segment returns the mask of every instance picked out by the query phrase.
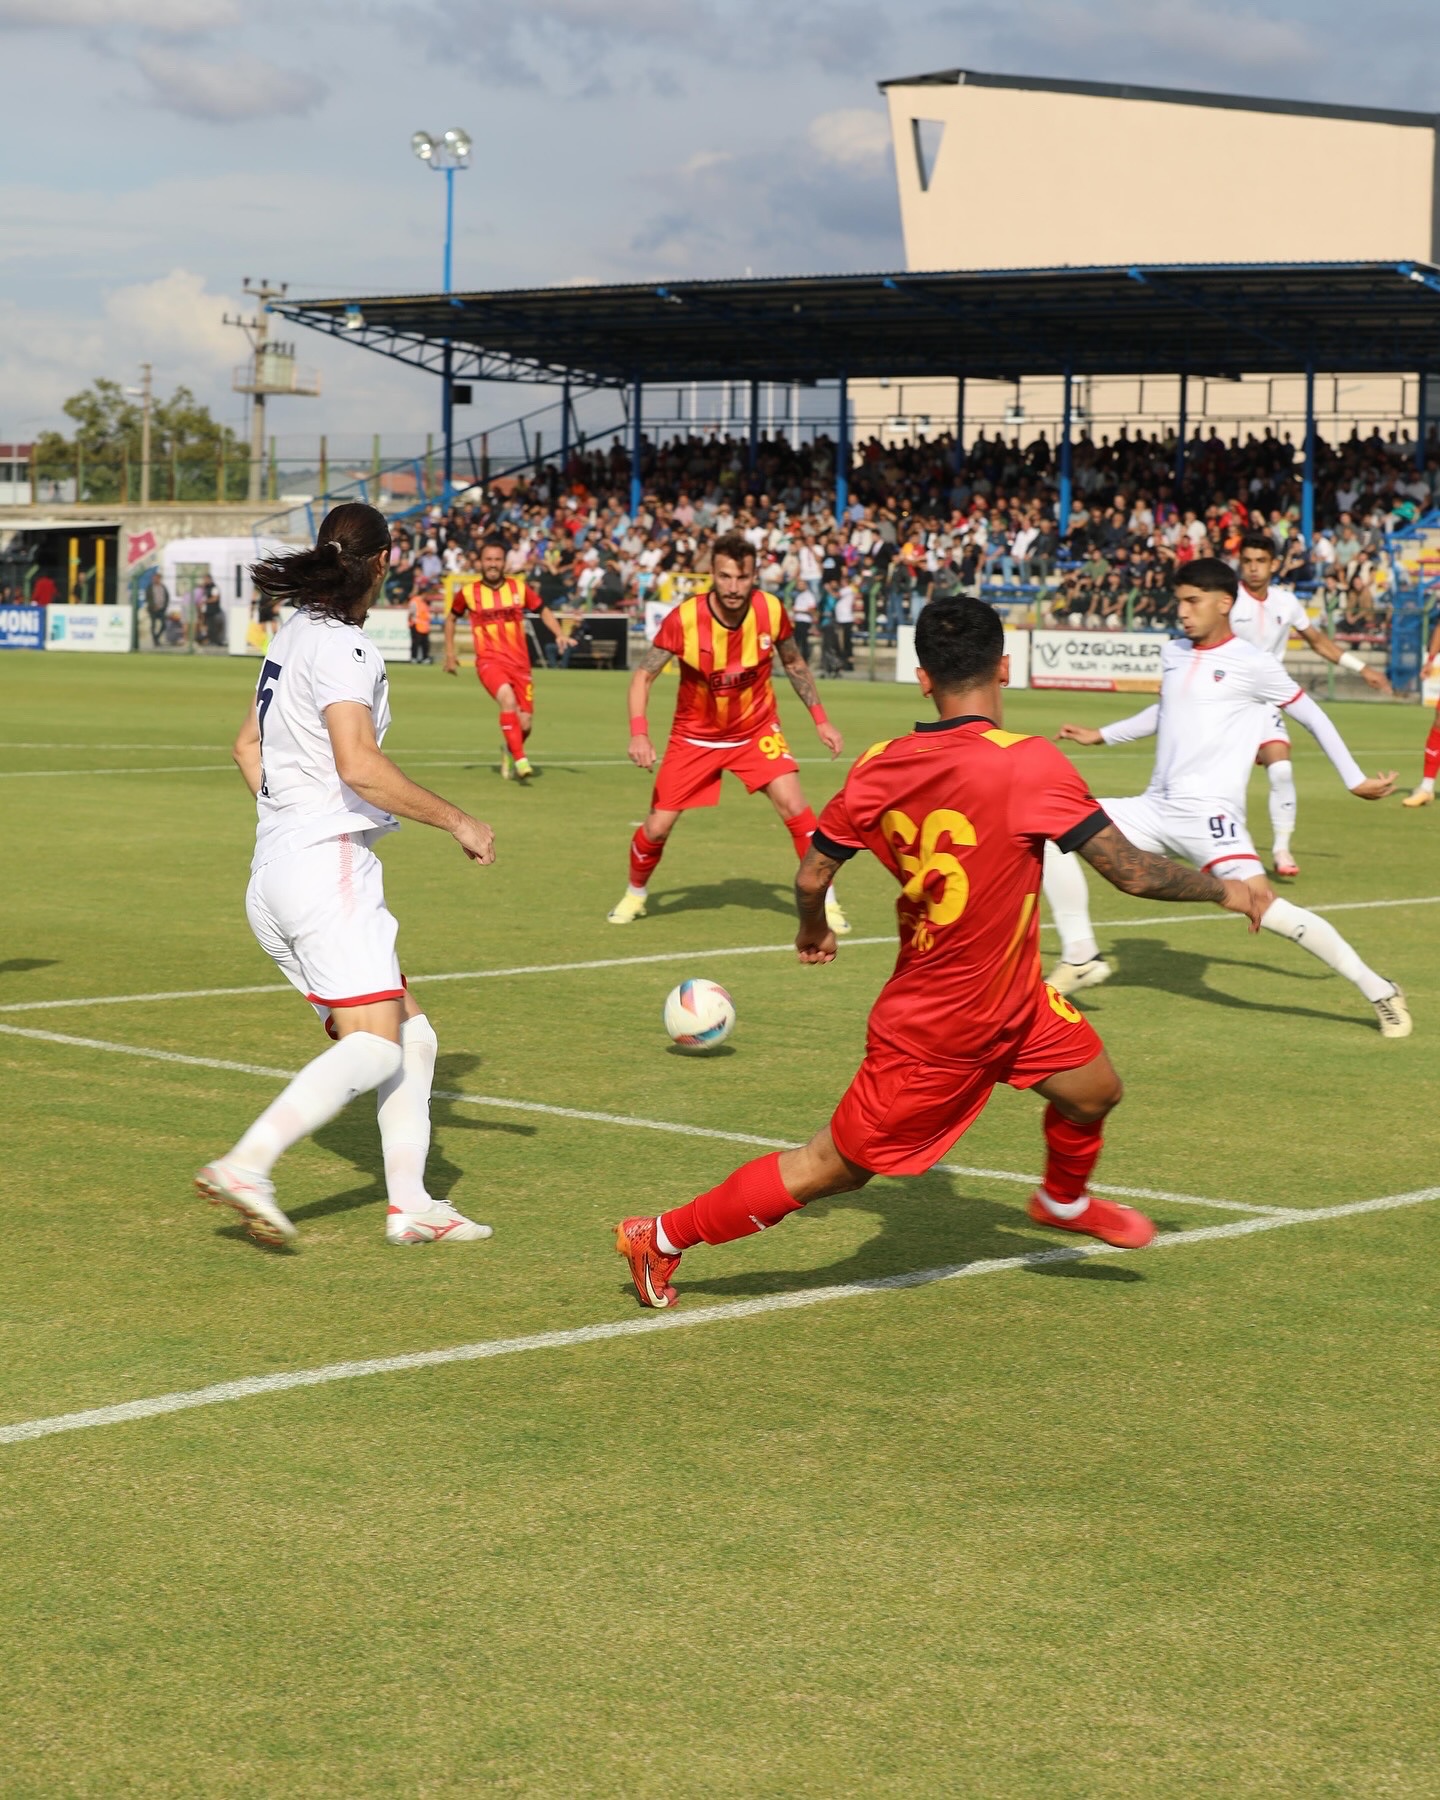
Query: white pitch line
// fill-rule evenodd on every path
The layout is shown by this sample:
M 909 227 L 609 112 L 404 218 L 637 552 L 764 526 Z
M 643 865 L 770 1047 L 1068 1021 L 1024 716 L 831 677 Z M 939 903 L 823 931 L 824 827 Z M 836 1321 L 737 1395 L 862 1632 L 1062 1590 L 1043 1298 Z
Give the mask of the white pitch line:
M 698 1139 L 708 1139 L 767 1149 L 794 1149 L 796 1141 L 632 1115 L 451 1090 L 436 1090 L 436 1098 L 489 1109 L 541 1115 L 632 1130 L 643 1130 Z M 135 1058 L 288 1082 L 296 1071 L 228 1059 L 210 1058 L 179 1052 L 0 1024 L 1 1035 L 44 1043 L 116 1054 Z M 1145 1188 L 1111 1186 L 1092 1183 L 1098 1193 L 1250 1213 L 1289 1216 L 1301 1209 L 1279 1208 Z M 945 1173 L 1032 1187 L 1038 1184 L 1038 1175 L 953 1164 L 936 1165 Z
M 235 772 L 234 761 L 219 765 L 174 765 L 154 766 L 140 765 L 122 768 L 91 768 L 79 769 L 0 771 L 0 779 L 48 778 L 78 776 L 95 777 L 125 776 L 147 776 L 159 774 L 184 773 Z
M 138 764 L 124 766 L 14 770 L 0 771 L 0 779 L 77 777 L 146 776 L 177 773 L 235 772 L 234 760 L 221 764 L 150 765 Z M 405 768 L 456 768 L 499 766 L 494 754 L 485 749 L 470 753 L 454 753 L 438 758 L 399 756 Z M 580 768 L 630 767 L 629 758 L 599 759 L 574 758 L 556 755 L 541 760 L 539 772 Z M 828 765 L 833 761 L 837 770 L 848 769 L 853 759 L 807 758 L 793 758 L 801 765 Z
M 539 1351 L 566 1349 L 592 1343 L 748 1319 L 771 1313 L 800 1310 L 837 1301 L 923 1287 L 941 1282 L 1109 1255 L 1132 1254 L 1101 1243 L 1089 1243 L 758 1297 L 752 1300 L 648 1314 L 580 1327 L 222 1382 L 121 1403 L 0 1426 L 0 1445 L 26 1442 L 61 1433 L 132 1422 L 176 1412 L 342 1381 Z M 1148 1249 L 1153 1250 L 1238 1238 L 1272 1230 L 1417 1205 L 1440 1196 L 1438 1187 L 1297 1213 L 1256 1217 L 1159 1236 Z
M 692 949 L 636 956 L 413 975 L 415 985 L 565 973 L 789 952 L 794 950 L 793 940 L 784 943 L 709 949 Z M 288 982 L 0 1003 L 0 1014 L 212 998 L 295 992 Z M 1097 930 L 1196 923 L 1237 922 L 1241 916 L 1216 909 L 1200 914 L 1167 913 L 1096 921 Z M 1319 904 L 1309 909 L 1322 914 L 1440 904 L 1440 895 L 1410 898 Z M 894 934 L 847 938 L 842 947 L 847 950 L 878 945 L 897 945 Z M 1041 929 L 1052 933 L 1056 927 L 1045 921 Z

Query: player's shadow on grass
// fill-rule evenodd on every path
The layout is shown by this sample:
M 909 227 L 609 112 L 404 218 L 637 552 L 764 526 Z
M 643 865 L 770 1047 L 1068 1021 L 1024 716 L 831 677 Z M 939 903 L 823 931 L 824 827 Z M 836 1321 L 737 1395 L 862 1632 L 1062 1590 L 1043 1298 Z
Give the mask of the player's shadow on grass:
M 1177 949 L 1152 937 L 1116 941 L 1113 953 L 1115 971 L 1106 987 L 1140 987 L 1200 999 L 1224 1008 L 1365 1026 L 1372 1022 L 1358 1011 L 1343 1012 L 1244 998 L 1212 986 L 1207 978 L 1211 968 L 1227 966 L 1252 971 L 1259 967 L 1266 973 L 1310 985 L 1336 980 L 1297 947 L 1292 958 L 1263 962 Z M 1082 1005 L 1092 997 L 1088 993 L 1077 997 Z
M 0 974 L 25 973 L 57 965 L 59 959 L 17 957 L 0 962 Z
M 296 1223 L 371 1206 L 384 1209 L 386 1198 L 383 1161 L 373 1095 L 361 1096 L 313 1137 L 316 1144 L 349 1162 L 366 1178 L 361 1185 L 287 1211 Z M 537 1127 L 502 1119 L 443 1097 L 446 1092 L 463 1092 L 482 1058 L 469 1053 L 451 1053 L 438 1056 L 431 1118 L 436 1133 L 426 1167 L 427 1188 L 436 1199 L 451 1199 L 465 1172 L 445 1155 L 437 1135 L 455 1129 L 533 1137 Z M 464 1210 L 466 1196 L 458 1194 L 454 1202 Z
M 782 913 L 793 920 L 794 914 L 793 890 L 789 887 L 742 877 L 734 877 L 714 884 L 665 891 L 651 896 L 649 907 L 651 914 L 660 916 L 694 910 L 710 911 L 729 906 L 758 911 Z
M 1145 1279 L 1140 1269 L 1117 1267 L 1108 1257 L 1093 1264 L 1084 1252 L 1088 1239 L 1063 1240 L 1058 1233 L 1037 1234 L 1025 1214 L 1023 1189 L 1013 1203 L 981 1198 L 965 1191 L 964 1178 L 935 1173 L 905 1181 L 876 1181 L 859 1193 L 811 1203 L 782 1229 L 797 1233 L 836 1210 L 854 1210 L 879 1219 L 881 1228 L 847 1257 L 831 1265 L 798 1269 L 748 1269 L 725 1274 L 718 1255 L 702 1250 L 703 1264 L 692 1253 L 682 1265 L 676 1282 L 684 1295 L 737 1298 L 790 1292 L 801 1289 L 874 1280 L 896 1279 L 914 1271 L 954 1268 L 990 1260 L 1044 1253 L 1049 1260 L 1031 1266 L 1026 1272 L 1073 1275 L 1127 1283 Z

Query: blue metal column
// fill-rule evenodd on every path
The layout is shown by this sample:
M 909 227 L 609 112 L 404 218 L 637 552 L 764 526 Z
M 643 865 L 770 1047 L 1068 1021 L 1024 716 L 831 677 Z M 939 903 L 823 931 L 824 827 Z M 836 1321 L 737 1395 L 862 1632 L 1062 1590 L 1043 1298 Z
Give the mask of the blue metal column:
M 642 464 L 642 383 L 638 377 L 632 381 L 631 402 L 631 425 L 632 429 L 630 497 L 630 515 L 632 520 L 638 515 L 643 497 Z
M 848 410 L 848 377 L 842 372 L 838 384 L 838 430 L 836 446 L 835 479 L 835 502 L 837 522 L 842 521 L 848 508 L 849 499 L 850 433 Z
M 442 505 L 449 506 L 453 482 L 453 347 L 448 337 L 443 346 L 442 371 L 443 392 L 442 405 L 443 471 Z M 452 287 L 454 187 L 455 168 L 448 167 L 444 170 L 446 185 L 446 227 L 443 278 L 443 290 L 448 296 Z
M 748 457 L 748 471 L 752 481 L 757 468 L 759 440 L 759 380 L 751 379 L 749 386 Z
M 964 442 L 966 378 L 962 375 L 957 378 L 957 389 L 955 435 L 953 466 L 957 474 L 963 469 L 965 459 Z
M 1177 440 L 1174 465 L 1174 476 L 1178 503 L 1180 490 L 1185 477 L 1187 450 L 1188 422 L 1188 374 L 1182 371 L 1180 378 Z
M 1418 474 L 1424 475 L 1426 466 L 1426 438 L 1428 426 L 1427 411 L 1427 373 L 1422 370 L 1418 376 L 1417 433 L 1415 455 L 1415 466 Z
M 1071 366 L 1067 363 L 1063 373 L 1062 428 L 1059 452 L 1059 471 L 1057 528 L 1062 544 L 1069 528 L 1073 494 L 1072 467 L 1072 400 L 1073 378 Z
M 1307 364 L 1305 378 L 1305 425 L 1301 520 L 1301 531 L 1309 553 L 1313 546 L 1315 514 L 1316 442 L 1315 409 L 1315 371 L 1313 361 Z

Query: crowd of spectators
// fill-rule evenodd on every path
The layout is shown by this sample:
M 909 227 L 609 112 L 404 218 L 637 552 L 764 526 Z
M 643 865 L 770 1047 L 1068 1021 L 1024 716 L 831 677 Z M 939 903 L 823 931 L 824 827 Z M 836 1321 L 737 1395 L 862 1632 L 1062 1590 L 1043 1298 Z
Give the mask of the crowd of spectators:
M 1314 540 L 1301 535 L 1300 455 L 1288 436 L 1194 437 L 1178 460 L 1174 441 L 1120 430 L 1114 438 L 1080 436 L 1072 451 L 1072 506 L 1062 535 L 1055 449 L 1043 433 L 1030 442 L 981 435 L 958 459 L 949 437 L 891 446 L 873 438 L 854 449 L 845 516 L 835 517 L 835 444 L 823 437 L 801 446 L 763 437 L 752 465 L 746 440 L 693 436 L 645 447 L 641 506 L 631 515 L 629 454 L 619 444 L 574 455 L 566 468 L 467 492 L 451 510 L 401 522 L 395 532 L 389 598 L 400 603 L 438 589 L 444 576 L 472 570 L 482 535 L 498 528 L 510 541 L 509 569 L 526 575 L 552 609 L 616 611 L 679 595 L 687 578 L 707 573 L 713 539 L 736 528 L 756 543 L 759 581 L 786 599 L 804 641 L 821 643 L 829 673 L 849 665 L 854 630 L 874 606 L 879 637 L 888 638 L 931 597 L 965 590 L 1027 612 L 1032 622 L 1103 628 L 1165 629 L 1174 621 L 1173 588 L 1185 563 L 1196 556 L 1236 557 L 1242 533 L 1263 529 L 1277 545 L 1277 579 L 1320 597 L 1335 635 L 1358 644 L 1384 642 L 1390 578 L 1386 539 L 1428 511 L 1440 469 L 1440 444 L 1420 472 L 1412 445 L 1378 433 L 1318 446 Z

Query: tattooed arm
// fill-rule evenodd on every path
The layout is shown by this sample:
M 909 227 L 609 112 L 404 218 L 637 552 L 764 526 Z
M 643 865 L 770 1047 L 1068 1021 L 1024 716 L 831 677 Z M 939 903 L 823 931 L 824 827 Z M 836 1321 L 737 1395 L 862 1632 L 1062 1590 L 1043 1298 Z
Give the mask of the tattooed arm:
M 834 759 L 843 751 L 843 739 L 841 734 L 826 718 L 812 671 L 793 638 L 785 638 L 778 647 L 781 662 L 794 690 L 815 721 L 819 737 Z
M 1263 877 L 1256 877 L 1254 885 L 1244 881 L 1220 878 L 1176 863 L 1164 856 L 1139 850 L 1112 825 L 1108 825 L 1080 847 L 1077 853 L 1120 891 L 1137 897 L 1178 902 L 1209 902 L 1249 917 L 1253 931 L 1275 897 Z
M 812 843 L 800 865 L 795 884 L 796 907 L 801 923 L 795 942 L 801 963 L 816 964 L 833 962 L 836 954 L 836 937 L 826 921 L 825 904 L 827 891 L 843 862 L 816 849 Z
M 651 770 L 659 759 L 649 735 L 646 715 L 650 688 L 656 678 L 671 660 L 671 653 L 651 644 L 633 673 L 628 690 L 630 737 L 628 753 L 630 760 L 643 770 Z

